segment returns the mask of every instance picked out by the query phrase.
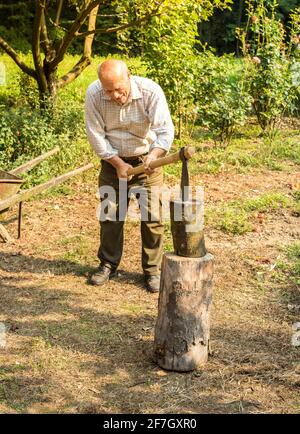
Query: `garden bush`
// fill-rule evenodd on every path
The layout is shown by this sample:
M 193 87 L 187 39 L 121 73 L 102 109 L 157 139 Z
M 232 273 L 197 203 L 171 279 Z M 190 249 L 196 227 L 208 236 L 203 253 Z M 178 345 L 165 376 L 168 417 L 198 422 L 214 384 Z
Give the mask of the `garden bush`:
M 207 51 L 198 56 L 195 99 L 198 113 L 198 124 L 205 126 L 213 133 L 215 139 L 225 144 L 230 141 L 234 132 L 238 126 L 244 125 L 251 106 L 250 101 L 250 96 L 246 87 L 244 74 L 241 63 L 234 60 L 233 56 L 227 55 L 220 57 L 215 56 L 212 52 Z
M 291 59 L 289 55 L 291 51 L 286 43 L 286 36 L 284 28 L 282 24 L 277 17 L 278 0 L 274 0 L 268 1 L 264 0 L 260 0 L 254 5 L 253 1 L 248 1 L 248 23 L 245 30 L 237 29 L 237 34 L 241 42 L 247 74 L 247 81 L 249 84 L 249 89 L 252 99 L 252 105 L 259 124 L 264 132 L 272 137 L 276 131 L 276 128 L 283 116 L 294 111 L 297 94 L 295 83 L 292 78 L 291 69 Z M 295 35 L 291 34 L 291 42 Z

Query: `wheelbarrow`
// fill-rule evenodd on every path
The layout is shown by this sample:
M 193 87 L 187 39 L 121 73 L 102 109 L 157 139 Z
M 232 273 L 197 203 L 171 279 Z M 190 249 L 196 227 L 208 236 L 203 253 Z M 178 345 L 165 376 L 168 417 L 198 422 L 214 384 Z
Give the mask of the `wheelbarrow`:
M 57 185 L 74 176 L 94 167 L 94 163 L 91 163 L 66 173 L 50 180 L 44 183 L 27 190 L 20 190 L 21 186 L 24 181 L 19 175 L 29 170 L 45 159 L 51 156 L 59 151 L 59 147 L 55 147 L 54 149 L 39 156 L 8 172 L 0 169 L 0 215 L 8 210 L 10 206 L 19 203 L 18 218 L 18 239 L 21 235 L 22 207 L 22 202 L 28 199 L 34 195 L 38 194 L 47 189 Z M 4 226 L 0 223 L 0 235 L 5 242 L 11 242 L 12 238 Z

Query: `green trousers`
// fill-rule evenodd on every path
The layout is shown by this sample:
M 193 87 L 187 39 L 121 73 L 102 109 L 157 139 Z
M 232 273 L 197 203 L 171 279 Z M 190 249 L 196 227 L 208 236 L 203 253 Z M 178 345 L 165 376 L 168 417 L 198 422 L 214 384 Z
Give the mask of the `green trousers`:
M 141 213 L 141 236 L 142 252 L 141 256 L 142 266 L 145 275 L 156 275 L 160 273 L 160 268 L 163 250 L 163 236 L 164 228 L 162 222 L 162 208 L 160 188 L 163 186 L 163 173 L 161 168 L 151 175 L 142 174 L 134 176 L 130 181 L 119 181 L 114 167 L 104 160 L 102 160 L 99 181 L 101 205 L 100 230 L 100 245 L 98 254 L 101 264 L 105 264 L 112 268 L 117 268 L 121 260 L 123 250 L 124 224 L 129 202 L 128 193 L 131 191 L 138 200 Z M 134 167 L 142 163 L 143 159 L 141 157 L 127 162 Z

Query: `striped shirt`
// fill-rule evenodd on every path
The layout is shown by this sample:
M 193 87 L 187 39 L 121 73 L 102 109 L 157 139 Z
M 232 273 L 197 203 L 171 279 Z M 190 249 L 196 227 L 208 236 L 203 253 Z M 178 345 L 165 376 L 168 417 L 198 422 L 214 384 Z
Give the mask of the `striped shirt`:
M 123 105 L 118 104 L 107 95 L 102 87 L 100 80 L 96 80 L 88 87 L 85 102 L 85 117 L 88 140 L 96 153 L 101 159 L 108 159 L 116 155 L 123 157 L 130 157 L 144 154 L 155 148 L 160 148 L 169 151 L 174 138 L 174 128 L 166 99 L 161 87 L 150 79 L 136 76 L 130 76 L 131 88 L 127 102 Z

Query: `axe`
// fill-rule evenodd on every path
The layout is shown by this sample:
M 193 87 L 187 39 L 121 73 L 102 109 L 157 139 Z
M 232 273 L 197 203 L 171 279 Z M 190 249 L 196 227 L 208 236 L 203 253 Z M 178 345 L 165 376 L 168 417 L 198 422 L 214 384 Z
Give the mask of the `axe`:
M 175 163 L 183 159 L 181 156 L 183 154 L 184 158 L 187 160 L 189 159 L 194 155 L 195 151 L 194 147 L 188 146 L 183 148 L 183 151 L 178 151 L 167 156 L 151 161 L 149 165 L 150 168 L 153 169 L 166 165 Z M 131 176 L 140 174 L 145 172 L 145 168 L 143 164 L 136 167 L 130 168 L 127 172 L 128 176 Z

